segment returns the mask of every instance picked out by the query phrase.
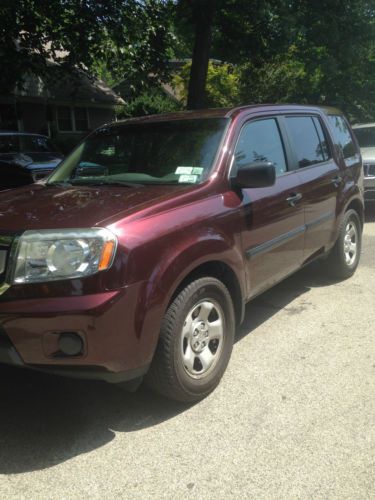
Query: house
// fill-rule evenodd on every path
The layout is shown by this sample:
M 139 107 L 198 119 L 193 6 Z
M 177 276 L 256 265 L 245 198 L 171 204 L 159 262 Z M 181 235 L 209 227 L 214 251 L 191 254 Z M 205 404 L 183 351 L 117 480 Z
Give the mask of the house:
M 66 153 L 84 136 L 104 123 L 116 120 L 115 110 L 117 106 L 125 104 L 123 100 L 103 82 L 91 77 L 88 73 L 77 69 L 74 74 L 64 75 L 59 74 L 53 84 L 47 84 L 39 77 L 29 73 L 25 78 L 25 84 L 22 89 L 16 89 L 12 96 L 0 96 L 0 130 L 11 130 L 45 134 L 53 138 Z M 51 63 L 51 72 L 54 69 Z
M 184 98 L 181 94 L 181 89 L 176 87 L 175 83 L 173 81 L 173 76 L 181 72 L 184 66 L 192 60 L 190 59 L 171 59 L 167 64 L 171 77 L 169 81 L 160 82 L 151 89 L 146 92 L 151 96 L 158 97 L 163 97 L 173 105 L 180 107 Z M 129 84 L 126 78 L 125 78 L 112 87 L 113 91 L 127 102 L 131 101 L 135 97 L 129 87 Z M 153 74 L 149 74 L 150 80 L 152 80 Z

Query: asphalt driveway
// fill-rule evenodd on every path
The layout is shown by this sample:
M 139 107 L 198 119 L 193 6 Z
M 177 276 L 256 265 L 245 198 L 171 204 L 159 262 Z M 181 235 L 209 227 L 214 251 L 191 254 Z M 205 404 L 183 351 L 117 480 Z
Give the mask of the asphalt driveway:
M 128 395 L 115 387 L 101 383 L 77 381 L 5 368 L 0 368 L 0 498 L 54 499 L 87 498 L 256 498 L 275 499 L 306 498 L 375 499 L 375 207 L 367 215 L 361 264 L 355 276 L 344 282 L 335 283 L 327 279 L 316 265 L 305 269 L 257 299 L 248 306 L 245 324 L 239 331 L 230 366 L 219 388 L 207 399 L 193 406 L 171 403 L 144 390 Z

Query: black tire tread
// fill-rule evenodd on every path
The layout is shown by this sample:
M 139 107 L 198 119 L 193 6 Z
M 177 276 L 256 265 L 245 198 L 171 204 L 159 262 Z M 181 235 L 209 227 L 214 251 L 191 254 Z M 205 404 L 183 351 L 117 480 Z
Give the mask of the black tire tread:
M 188 299 L 203 286 L 210 285 L 216 282 L 217 285 L 227 297 L 232 304 L 232 300 L 229 291 L 223 283 L 217 279 L 212 277 L 204 277 L 196 280 L 187 285 L 176 297 L 167 310 L 162 322 L 160 336 L 159 340 L 150 369 L 146 377 L 145 381 L 148 387 L 154 391 L 170 399 L 185 402 L 193 402 L 198 399 L 196 394 L 187 392 L 181 389 L 174 379 L 173 374 L 174 369 L 173 362 L 173 339 L 175 335 L 175 327 L 178 315 L 181 309 Z M 199 399 L 203 398 L 213 390 L 214 387 L 203 394 L 200 395 Z
M 353 275 L 358 265 L 361 248 L 361 241 L 362 229 L 359 215 L 355 210 L 349 209 L 344 215 L 340 223 L 338 232 L 339 236 L 326 261 L 326 268 L 331 276 L 338 279 L 347 279 Z M 345 230 L 346 225 L 350 217 L 355 217 L 357 223 L 358 237 L 359 248 L 358 249 L 358 257 L 354 267 L 350 268 L 343 262 L 342 255 L 342 236 Z

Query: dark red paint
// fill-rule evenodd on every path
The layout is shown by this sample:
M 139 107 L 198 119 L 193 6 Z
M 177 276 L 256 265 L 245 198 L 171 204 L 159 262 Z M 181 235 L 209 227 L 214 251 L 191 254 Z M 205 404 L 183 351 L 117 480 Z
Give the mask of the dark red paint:
M 119 244 L 113 265 L 109 270 L 87 278 L 37 284 L 13 285 L 0 296 L 0 325 L 25 365 L 50 368 L 62 367 L 93 368 L 95 378 L 108 371 L 126 379 L 143 372 L 151 362 L 158 338 L 161 321 L 173 294 L 186 277 L 201 265 L 219 263 L 229 270 L 235 287 L 231 292 L 238 302 L 238 320 L 247 301 L 300 267 L 314 257 L 329 250 L 334 245 L 339 220 L 350 203 L 363 210 L 362 194 L 358 185 L 361 163 L 359 154 L 357 163 L 348 168 L 328 137 L 334 154 L 332 160 L 318 166 L 290 172 L 278 178 L 273 187 L 233 191 L 228 177 L 233 150 L 242 125 L 250 118 L 290 113 L 319 115 L 329 131 L 325 112 L 319 109 L 297 106 L 251 106 L 230 110 L 216 110 L 134 119 L 134 122 L 222 116 L 230 116 L 231 122 L 209 179 L 200 185 L 182 186 L 152 186 L 132 189 L 117 187 L 50 187 L 34 185 L 0 194 L 0 233 L 17 233 L 30 229 L 108 227 L 117 235 Z M 62 331 L 77 331 L 85 341 L 85 350 L 81 356 L 61 359 L 53 358 L 55 334 Z M 308 225 L 332 211 L 332 217 L 267 252 L 250 259 L 246 258 L 246 252 L 300 226 Z M 284 201 L 289 194 L 298 190 L 304 195 L 300 203 L 293 208 Z M 330 181 L 338 172 L 342 178 L 341 186 L 335 187 Z

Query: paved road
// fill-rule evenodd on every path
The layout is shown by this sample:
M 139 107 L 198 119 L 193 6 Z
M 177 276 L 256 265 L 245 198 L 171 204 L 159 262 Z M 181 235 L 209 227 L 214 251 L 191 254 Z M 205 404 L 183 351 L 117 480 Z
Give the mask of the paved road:
M 200 404 L 188 407 L 166 401 L 145 391 L 129 395 L 114 387 L 99 383 L 62 379 L 4 368 L 0 369 L 0 498 L 54 499 L 87 498 L 186 498 L 219 499 L 230 498 L 283 499 L 300 498 L 375 499 L 375 209 L 367 216 L 362 262 L 355 276 L 346 282 L 332 283 L 323 277 L 316 266 L 302 271 L 248 305 L 245 325 L 239 331 L 230 366 L 218 390 Z

